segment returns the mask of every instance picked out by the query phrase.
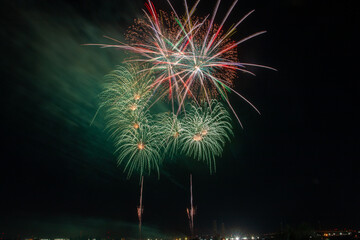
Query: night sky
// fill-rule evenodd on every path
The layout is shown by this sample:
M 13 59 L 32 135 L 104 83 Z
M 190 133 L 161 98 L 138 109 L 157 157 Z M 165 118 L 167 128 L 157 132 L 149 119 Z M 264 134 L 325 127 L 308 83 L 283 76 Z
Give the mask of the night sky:
M 185 209 L 189 206 L 189 174 L 193 174 L 194 203 L 197 207 L 194 230 L 199 233 L 211 233 L 214 219 L 219 227 L 223 222 L 228 233 L 279 231 L 280 226 L 294 226 L 305 223 L 315 229 L 350 227 L 360 228 L 359 168 L 354 165 L 359 160 L 358 107 L 355 103 L 359 90 L 357 60 L 355 56 L 355 36 L 359 28 L 355 24 L 355 1 L 312 1 L 308 0 L 248 1 L 240 0 L 227 21 L 228 27 L 254 8 L 256 12 L 239 26 L 233 38 L 239 39 L 258 31 L 267 29 L 267 33 L 240 45 L 238 50 L 241 61 L 258 63 L 277 68 L 277 72 L 260 68 L 253 69 L 257 77 L 239 73 L 235 87 L 262 111 L 260 116 L 247 103 L 232 95 L 231 100 L 244 125 L 244 130 L 234 121 L 234 138 L 225 148 L 223 156 L 217 160 L 217 172 L 211 176 L 204 163 L 183 159 L 165 162 L 159 179 L 155 176 L 146 177 L 144 184 L 144 236 L 183 236 L 189 233 Z M 11 236 L 18 234 L 56 236 L 62 235 L 75 236 L 90 234 L 105 235 L 108 231 L 115 236 L 137 237 L 137 207 L 139 199 L 139 179 L 135 176 L 128 180 L 116 163 L 112 142 L 104 128 L 105 122 L 101 113 L 90 126 L 98 106 L 98 95 L 102 88 L 103 76 L 112 70 L 127 57 L 122 51 L 81 45 L 87 43 L 108 43 L 103 34 L 124 40 L 124 32 L 142 12 L 145 0 L 117 1 L 19 1 L 2 2 L 1 13 L 1 127 L 0 198 L 0 231 Z M 196 14 L 202 16 L 212 12 L 216 1 L 202 0 Z M 222 1 L 218 16 L 224 16 L 232 1 Z M 155 0 L 156 9 L 170 10 L 166 0 Z M 181 1 L 172 1 L 180 14 L 185 10 Z

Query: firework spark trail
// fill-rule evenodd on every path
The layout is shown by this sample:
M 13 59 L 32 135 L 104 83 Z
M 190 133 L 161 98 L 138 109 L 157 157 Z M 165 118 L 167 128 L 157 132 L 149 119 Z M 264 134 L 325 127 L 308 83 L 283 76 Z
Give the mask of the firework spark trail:
M 230 34 L 234 32 L 237 26 L 246 19 L 249 15 L 255 11 L 256 10 L 253 10 L 251 11 L 242 18 L 241 20 L 237 22 L 237 24 L 230 29 L 228 30 L 227 34 L 224 35 L 214 47 L 215 48 L 216 48 L 221 44 L 223 40 L 230 36 Z
M 191 237 L 195 236 L 194 235 L 194 220 L 195 210 L 193 206 L 193 201 L 192 184 L 192 174 L 190 174 L 190 208 L 191 209 L 187 208 L 187 213 L 189 220 L 189 228 L 190 226 Z
M 206 45 L 207 39 L 213 25 L 216 14 L 220 4 L 221 0 L 218 0 L 213 12 L 213 15 L 211 19 L 210 24 L 208 28 L 207 32 L 205 36 L 204 41 L 202 45 L 203 46 L 201 50 L 202 53 L 204 49 L 204 48 Z
M 142 201 L 143 187 L 143 183 L 144 177 L 142 176 L 141 180 L 140 197 L 140 203 L 138 207 L 137 208 L 137 213 L 139 221 L 139 232 L 140 240 L 142 239 L 142 218 L 143 210 Z
M 226 14 L 226 15 L 223 20 L 215 35 L 213 35 L 212 40 L 211 38 L 209 45 L 208 43 L 208 47 L 205 50 L 204 54 L 207 54 L 207 52 L 211 46 L 214 42 L 216 38 L 219 34 L 222 29 L 224 24 L 226 20 L 230 14 L 235 5 L 236 5 L 237 1 L 238 0 L 235 0 Z M 220 0 L 219 1 L 220 3 Z

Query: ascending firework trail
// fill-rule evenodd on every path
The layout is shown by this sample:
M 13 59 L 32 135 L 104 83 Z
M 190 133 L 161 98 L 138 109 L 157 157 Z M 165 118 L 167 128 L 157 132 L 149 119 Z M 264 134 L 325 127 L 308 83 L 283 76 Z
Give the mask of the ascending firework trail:
M 140 204 L 137 208 L 137 213 L 139 221 L 139 234 L 140 240 L 142 239 L 142 217 L 143 211 L 142 200 L 143 186 L 143 182 L 144 178 L 143 176 L 141 180 L 140 197 Z
M 191 209 L 187 208 L 187 213 L 189 220 L 189 225 L 191 234 L 191 238 L 195 237 L 194 236 L 194 220 L 195 210 L 193 206 L 193 202 L 192 185 L 192 174 L 190 174 L 190 208 Z

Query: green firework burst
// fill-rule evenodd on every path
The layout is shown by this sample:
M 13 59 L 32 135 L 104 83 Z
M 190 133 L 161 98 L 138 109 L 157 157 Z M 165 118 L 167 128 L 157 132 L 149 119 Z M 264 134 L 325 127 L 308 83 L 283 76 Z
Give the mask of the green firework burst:
M 231 118 L 228 112 L 221 103 L 213 99 L 208 105 L 205 101 L 202 106 L 190 105 L 190 109 L 182 120 L 183 129 L 181 137 L 181 152 L 188 156 L 198 160 L 207 162 L 211 172 L 216 170 L 215 158 L 221 155 L 225 144 L 227 140 L 230 140 L 229 136 L 232 132 Z
M 136 129 L 127 131 L 122 134 L 118 135 L 115 139 L 116 152 L 119 152 L 118 159 L 118 163 L 119 165 L 126 161 L 124 169 L 124 172 L 127 172 L 129 178 L 131 176 L 134 170 L 139 172 L 140 176 L 146 173 L 150 174 L 153 169 L 159 174 L 159 167 L 161 163 L 161 157 L 159 151 L 159 145 L 158 140 L 156 136 L 149 125 L 143 125 Z
M 106 76 L 107 82 L 105 89 L 101 94 L 101 108 L 105 109 L 107 124 L 107 129 L 115 143 L 118 165 L 124 165 L 124 171 L 130 177 L 134 172 L 138 172 L 141 176 L 156 171 L 159 175 L 159 168 L 164 157 L 173 158 L 179 153 L 207 163 L 211 172 L 216 171 L 215 158 L 221 155 L 225 144 L 232 132 L 231 119 L 228 112 L 221 103 L 216 100 L 212 100 L 208 103 L 204 101 L 201 106 L 194 103 L 184 112 L 178 115 L 169 112 L 152 115 L 149 111 L 149 101 L 154 91 L 152 74 L 141 70 L 142 68 L 133 64 L 127 64 L 123 67 L 119 67 Z
M 155 127 L 157 134 L 157 135 L 161 140 L 161 144 L 164 149 L 164 154 L 165 154 L 170 158 L 172 159 L 178 152 L 180 147 L 180 141 L 182 133 L 182 125 L 180 121 L 176 115 L 172 113 L 168 112 L 164 113 L 161 113 L 156 115 L 156 119 L 154 127 Z
M 150 73 L 142 71 L 142 68 L 134 64 L 127 64 L 123 67 L 119 67 L 105 77 L 107 81 L 104 91 L 100 95 L 101 103 L 100 108 L 105 108 L 105 118 L 107 121 L 107 129 L 110 133 L 110 137 L 114 139 L 119 165 L 124 163 L 124 170 L 130 177 L 134 171 L 138 171 L 141 177 L 145 172 L 150 174 L 151 170 L 156 170 L 159 175 L 159 166 L 161 159 L 159 152 L 159 143 L 149 123 L 151 117 L 148 111 L 148 101 L 151 95 L 151 90 L 150 85 L 152 78 Z
M 150 96 L 150 92 L 149 83 L 151 79 L 150 75 L 141 71 L 139 66 L 132 64 L 128 64 L 123 67 L 119 67 L 106 76 L 105 77 L 107 81 L 104 91 L 100 95 L 102 102 L 99 108 L 105 108 L 107 124 L 107 128 L 111 133 L 111 137 L 116 137 L 132 129 L 138 129 L 141 125 L 148 124 L 149 115 L 146 109 L 148 100 Z
M 125 134 L 129 131 L 138 129 L 143 126 L 148 125 L 149 123 L 150 116 L 148 112 L 144 110 L 137 110 L 133 111 L 125 110 L 125 111 L 115 107 L 110 107 L 112 108 L 107 109 L 106 120 L 107 118 L 107 124 L 106 128 L 110 133 L 110 137 L 114 138 L 118 135 Z
M 145 107 L 148 102 L 152 92 L 151 87 L 151 83 L 153 80 L 152 73 L 148 71 L 144 71 L 144 67 L 141 67 L 135 64 L 126 64 L 124 67 L 120 66 L 109 74 L 105 76 L 106 83 L 105 85 L 105 89 L 100 95 L 101 103 L 100 107 L 115 108 L 121 111 L 130 111 L 141 110 Z

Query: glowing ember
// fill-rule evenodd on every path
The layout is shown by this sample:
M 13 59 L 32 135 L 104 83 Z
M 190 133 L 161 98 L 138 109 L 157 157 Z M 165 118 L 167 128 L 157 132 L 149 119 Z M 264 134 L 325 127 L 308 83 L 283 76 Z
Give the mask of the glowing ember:
M 145 146 L 141 141 L 140 144 L 139 142 L 137 146 L 139 150 L 141 150 L 145 148 Z
M 205 136 L 208 132 L 208 130 L 206 129 L 204 129 L 201 131 L 201 135 Z
M 201 141 L 202 140 L 202 136 L 200 134 L 196 134 L 195 136 L 194 134 L 193 140 L 196 141 Z
M 135 104 L 131 104 L 133 105 L 130 105 L 129 109 L 133 111 L 135 111 L 137 109 L 137 105 Z
M 138 123 L 134 123 L 133 125 L 134 129 L 138 129 L 139 128 L 139 124 Z
M 134 97 L 135 100 L 139 100 L 140 99 L 140 95 L 139 94 L 135 94 Z

